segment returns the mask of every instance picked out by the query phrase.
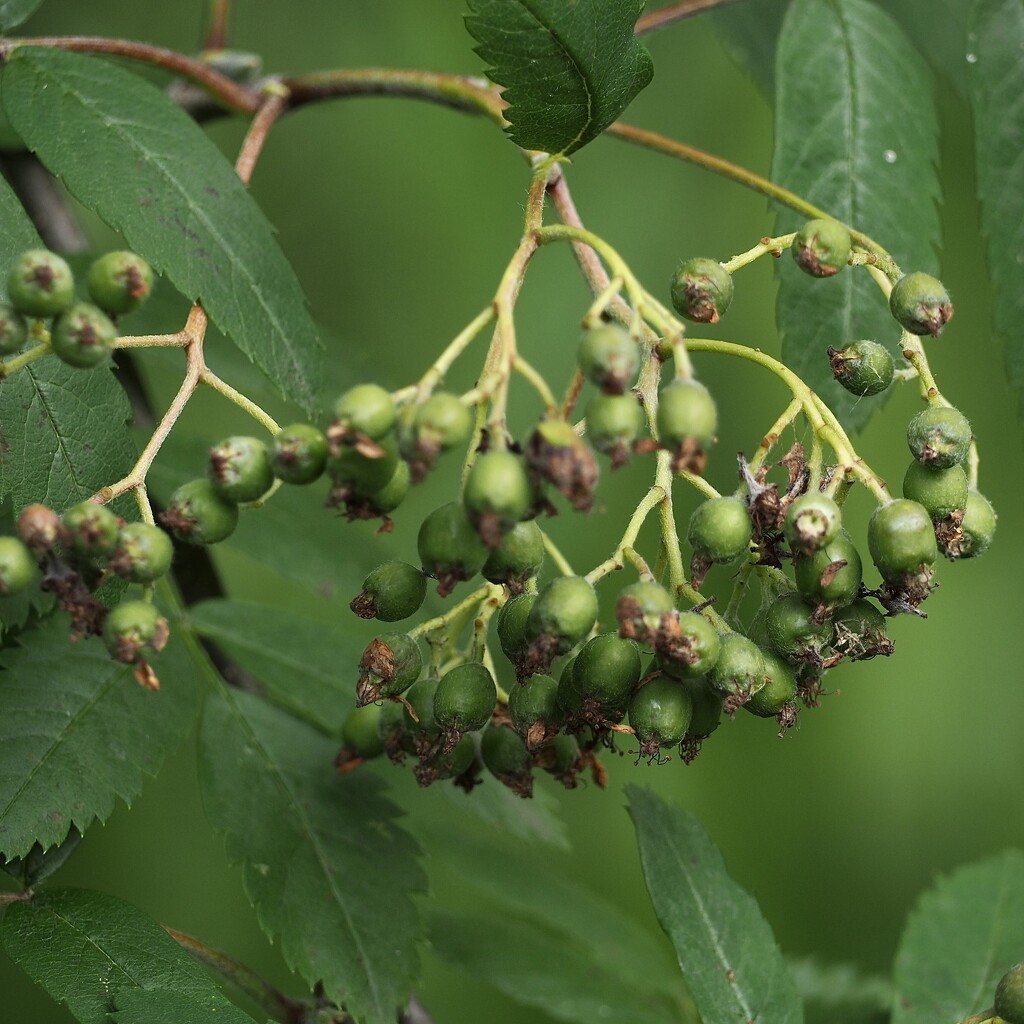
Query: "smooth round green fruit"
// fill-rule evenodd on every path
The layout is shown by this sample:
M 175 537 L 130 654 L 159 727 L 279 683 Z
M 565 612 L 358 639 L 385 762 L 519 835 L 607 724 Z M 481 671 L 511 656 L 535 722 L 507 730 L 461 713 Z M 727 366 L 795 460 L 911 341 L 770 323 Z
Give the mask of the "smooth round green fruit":
M 835 539 L 809 557 L 796 555 L 793 564 L 797 589 L 804 600 L 813 605 L 824 605 L 831 609 L 842 607 L 855 600 L 860 590 L 863 572 L 862 562 L 859 552 L 846 532 L 842 531 Z
M 434 718 L 440 728 L 462 734 L 480 729 L 488 723 L 494 710 L 497 697 L 495 682 L 490 672 L 480 662 L 470 662 L 455 667 L 441 677 L 434 694 Z
M 954 465 L 944 469 L 934 469 L 914 460 L 909 465 L 903 481 L 903 494 L 906 499 L 920 503 L 929 513 L 933 521 L 947 519 L 953 512 L 965 510 L 969 487 L 965 471 L 960 465 Z
M 223 440 L 209 450 L 208 476 L 215 489 L 227 500 L 236 504 L 255 501 L 267 492 L 273 484 L 274 476 L 270 463 L 267 447 L 257 438 L 246 436 L 233 436 Z
M 724 696 L 746 699 L 765 685 L 766 675 L 764 659 L 758 646 L 742 634 L 731 632 L 721 636 L 719 658 L 707 677 L 713 689 Z
M 997 516 L 991 503 L 977 491 L 973 489 L 969 491 L 965 512 L 961 525 L 963 537 L 959 545 L 959 557 L 965 558 L 976 557 L 984 553 L 988 548 L 993 540 L 997 522 Z
M 841 510 L 834 500 L 819 491 L 812 491 L 804 494 L 794 500 L 787 509 L 784 521 L 784 531 L 794 553 L 799 555 L 810 556 L 839 536 L 842 517 Z
M 582 576 L 560 576 L 550 581 L 539 593 L 530 611 L 527 622 L 527 635 L 533 640 L 547 635 L 555 641 L 556 653 L 564 653 L 588 634 L 596 622 L 598 613 L 598 601 L 593 586 Z
M 483 764 L 494 776 L 520 796 L 527 797 L 532 794 L 531 756 L 522 739 L 513 729 L 505 725 L 487 727 L 482 733 L 480 749 Z
M 430 457 L 464 444 L 468 440 L 472 427 L 472 414 L 468 406 L 461 402 L 456 395 L 444 392 L 436 392 L 416 409 L 413 422 L 416 451 Z
M 396 441 L 393 436 L 388 435 L 374 442 L 375 450 L 370 454 L 365 454 L 359 446 L 342 445 L 337 454 L 328 457 L 326 469 L 331 479 L 345 490 L 346 496 L 365 499 L 386 487 L 392 479 L 401 462 Z
M 1024 1024 L 1024 961 L 1011 968 L 1000 980 L 997 987 L 994 1000 L 994 1007 L 997 1015 L 1007 1024 Z
M 344 719 L 341 729 L 341 737 L 345 750 L 350 756 L 365 759 L 373 759 L 384 752 L 384 743 L 380 734 L 380 723 L 383 705 L 371 704 L 365 706 L 353 708 Z
M 791 246 L 791 252 L 796 263 L 805 273 L 818 278 L 833 276 L 847 265 L 850 257 L 852 241 L 849 231 L 839 222 L 828 219 L 817 219 L 806 222 L 796 234 Z
M 642 433 L 645 422 L 645 415 L 642 407 L 634 394 L 630 392 L 625 394 L 597 394 L 589 402 L 585 410 L 587 438 L 596 450 L 611 457 L 613 468 L 624 464 L 628 459 L 633 444 Z
M 797 594 L 788 594 L 778 598 L 765 610 L 765 633 L 771 648 L 784 657 L 795 662 L 805 661 L 820 662 L 822 652 L 827 646 L 832 636 L 832 623 L 827 618 L 821 622 L 814 621 L 814 610 Z
M 440 729 L 434 717 L 434 700 L 439 680 L 433 677 L 428 677 L 414 682 L 404 693 L 405 701 L 402 722 L 402 745 L 408 753 L 419 754 L 429 745 L 433 744 L 440 736 Z
M 70 307 L 74 300 L 74 280 L 69 266 L 62 258 L 46 250 L 30 250 L 21 255 L 10 270 L 7 281 L 7 293 L 11 303 L 17 311 L 27 317 L 47 318 L 57 316 Z
M 149 584 L 165 575 L 169 571 L 173 557 L 173 545 L 167 533 L 155 525 L 135 521 L 120 528 L 115 551 L 109 560 L 110 568 L 119 575 L 134 583 Z
M 363 706 L 386 697 L 393 697 L 403 693 L 416 681 L 422 668 L 422 654 L 416 641 L 406 633 L 381 633 L 373 639 L 363 651 L 359 664 L 360 674 L 356 685 L 357 706 Z
M 639 648 L 634 641 L 621 639 L 616 632 L 594 636 L 581 649 L 575 660 L 573 668 L 573 681 L 585 699 L 592 702 L 605 711 L 625 711 L 629 698 L 641 676 L 641 661 Z
M 677 312 L 686 319 L 701 323 L 715 323 L 723 316 L 731 304 L 734 293 L 733 277 L 714 259 L 697 257 L 683 262 L 677 269 L 672 279 L 670 288 L 672 304 Z
M 205 545 L 221 542 L 233 533 L 237 525 L 239 512 L 237 504 L 223 497 L 208 479 L 199 478 L 182 485 L 174 491 L 170 498 L 168 506 L 161 518 L 177 539 L 192 544 Z
M 404 500 L 408 493 L 410 485 L 410 467 L 405 461 L 398 461 L 390 478 L 383 486 L 366 494 L 364 501 L 377 515 L 385 515 L 395 510 Z
M 697 557 L 718 564 L 728 564 L 747 552 L 752 535 L 752 524 L 745 502 L 738 497 L 726 496 L 709 499 L 698 505 L 692 514 L 688 525 L 687 538 Z
M 148 262 L 132 251 L 115 251 L 106 254 L 95 261 L 90 268 L 87 280 L 88 291 L 95 304 L 109 314 L 116 315 L 128 313 L 139 307 L 150 295 L 153 282 L 153 271 Z
M 513 686 L 508 694 L 508 712 L 514 727 L 524 741 L 529 750 L 536 750 L 556 733 L 563 723 L 564 715 L 558 701 L 558 682 L 549 675 L 537 674 L 526 678 L 521 685 Z
M 660 638 L 659 650 L 664 660 L 663 669 L 667 674 L 681 678 L 695 678 L 705 675 L 713 669 L 721 653 L 721 640 L 713 625 L 703 616 L 694 612 L 682 612 L 678 617 L 675 628 L 668 638 Z
M 107 507 L 87 501 L 70 508 L 62 515 L 62 534 L 73 551 L 80 557 L 105 562 L 117 547 L 120 526 L 117 516 Z
M 0 303 L 0 356 L 12 355 L 18 352 L 23 348 L 28 336 L 28 327 L 23 316 L 9 304 Z
M 581 767 L 581 753 L 579 743 L 574 735 L 559 733 L 540 752 L 538 764 L 542 769 L 552 775 L 568 788 L 575 788 L 577 784 L 576 776 Z
M 640 366 L 640 350 L 627 329 L 617 323 L 603 323 L 584 331 L 577 353 L 578 367 L 587 378 L 604 392 L 610 395 L 622 395 L 635 381 Z
M 836 651 L 853 660 L 867 660 L 879 655 L 888 656 L 893 652 L 893 644 L 887 635 L 885 618 L 877 608 L 866 600 L 857 600 L 834 614 L 832 622 L 834 632 L 832 644 Z
M 796 676 L 791 666 L 774 651 L 762 649 L 761 653 L 766 667 L 766 684 L 742 705 L 747 711 L 764 718 L 777 717 L 791 707 L 795 718 L 795 701 L 798 689 Z
M 426 517 L 420 527 L 417 540 L 419 556 L 424 572 L 438 580 L 438 592 L 446 597 L 458 582 L 472 578 L 481 570 L 487 559 L 488 551 L 468 518 L 461 502 L 455 501 L 441 506 Z
M 708 679 L 706 677 L 681 681 L 689 696 L 692 709 L 691 719 L 686 734 L 686 739 L 697 744 L 716 730 L 720 723 L 723 711 L 723 695 L 713 687 Z
M 478 455 L 466 477 L 463 493 L 463 502 L 468 516 L 488 548 L 495 549 L 504 535 L 524 517 L 530 505 L 531 489 L 524 465 L 519 457 L 506 450 L 493 450 Z
M 85 303 L 76 303 L 59 315 L 51 332 L 51 344 L 53 353 L 64 363 L 77 368 L 92 368 L 105 361 L 110 353 L 117 336 L 117 330 L 106 314 L 93 305 Z
M 545 551 L 542 532 L 534 520 L 517 523 L 501 540 L 497 547 L 491 552 L 482 570 L 482 575 L 490 582 L 507 585 L 514 591 L 520 591 L 528 580 L 536 576 L 543 564 Z
M 407 563 L 399 561 L 388 561 L 378 566 L 364 579 L 361 592 L 350 604 L 351 610 L 361 618 L 370 619 L 374 618 L 387 622 L 398 621 L 413 615 L 422 605 L 426 592 L 426 579 L 421 570 Z
M 123 602 L 109 612 L 104 625 L 103 639 L 107 648 L 114 658 L 122 662 L 133 663 L 159 652 L 166 644 L 169 635 L 167 622 L 152 604 L 138 600 Z
M 536 593 L 521 593 L 510 598 L 502 607 L 498 613 L 496 627 L 500 645 L 504 654 L 513 664 L 517 664 L 528 644 L 527 627 L 528 617 L 537 597 Z
M 859 340 L 840 350 L 829 348 L 828 353 L 833 376 L 844 389 L 859 397 L 870 397 L 884 392 L 893 382 L 895 371 L 895 362 L 890 352 L 883 344 L 870 340 Z
M 717 429 L 717 407 L 706 387 L 695 380 L 674 380 L 661 390 L 656 418 L 658 437 L 663 447 L 673 450 L 679 449 L 686 444 L 696 445 L 699 449 L 706 449 L 713 442 Z
M 920 463 L 933 469 L 941 469 L 964 464 L 968 457 L 972 435 L 972 430 L 968 419 L 957 409 L 945 406 L 929 405 L 910 420 L 907 429 L 907 440 L 911 453 Z
M 397 416 L 396 408 L 390 393 L 378 385 L 369 383 L 355 386 L 344 393 L 336 402 L 334 408 L 334 424 L 346 440 L 353 440 L 358 434 L 379 441 L 393 430 Z
M 325 469 L 328 453 L 328 442 L 323 432 L 309 424 L 299 423 L 284 428 L 275 436 L 268 453 L 270 466 L 274 476 L 286 483 L 301 485 L 311 483 L 320 477 Z
M 947 291 L 940 281 L 928 274 L 917 272 L 903 276 L 895 283 L 890 294 L 890 310 L 893 316 L 904 329 L 913 334 L 937 336 L 944 325 L 953 316 L 954 310 Z
M 27 546 L 20 539 L 3 535 L 0 539 L 0 595 L 12 595 L 26 589 L 33 581 L 36 575 L 36 563 Z
M 938 554 L 933 526 L 928 511 L 916 501 L 905 499 L 895 499 L 877 508 L 870 518 L 868 529 L 868 547 L 874 563 L 885 580 L 897 580 L 902 576 L 919 572 L 922 566 L 933 564 Z
M 668 678 L 663 677 L 650 680 L 631 697 L 628 709 L 628 720 L 640 744 L 641 756 L 654 757 L 662 749 L 677 746 L 685 737 L 692 718 L 693 708 L 688 690 L 680 683 Z

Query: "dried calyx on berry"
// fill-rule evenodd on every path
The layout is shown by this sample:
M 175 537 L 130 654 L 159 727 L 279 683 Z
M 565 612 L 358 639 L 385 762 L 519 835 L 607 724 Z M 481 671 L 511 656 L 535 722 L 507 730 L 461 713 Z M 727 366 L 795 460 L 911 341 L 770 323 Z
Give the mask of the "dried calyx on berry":
M 837 221 L 826 219 L 816 219 L 808 222 L 797 232 L 791 247 L 791 251 L 796 264 L 809 275 L 819 278 L 833 276 L 849 263 L 852 242 L 848 229 Z
M 422 668 L 422 656 L 418 645 L 414 639 L 407 634 L 397 633 L 383 633 L 374 638 L 364 650 L 359 663 L 360 672 L 356 687 L 357 707 L 401 694 L 416 681 Z
M 734 296 L 734 284 L 731 274 L 718 262 L 712 259 L 697 257 L 683 262 L 677 269 L 672 279 L 670 291 L 674 308 L 683 318 L 700 323 L 716 323 L 728 309 Z
M 544 482 L 549 482 L 568 500 L 576 511 L 588 512 L 592 509 L 594 493 L 599 477 L 598 465 L 592 452 L 571 426 L 565 420 L 549 419 L 541 422 L 531 435 L 526 448 L 526 457 L 534 483 L 534 489 L 539 492 Z
M 867 397 L 879 394 L 888 389 L 894 379 L 895 365 L 892 355 L 884 345 L 871 340 L 856 341 L 842 349 L 828 348 L 829 365 L 837 382 L 849 392 L 859 397 Z
M 913 334 L 937 336 L 943 327 L 953 317 L 954 309 L 947 291 L 940 281 L 932 276 L 921 272 L 916 272 L 901 277 L 893 286 L 890 296 L 890 309 L 893 316 L 904 329 Z
M 416 613 L 422 604 L 426 593 L 426 578 L 421 570 L 407 563 L 394 560 L 383 563 L 370 572 L 363 582 L 361 591 L 350 603 L 351 610 L 360 617 L 366 619 L 376 618 L 388 622 L 402 620 Z

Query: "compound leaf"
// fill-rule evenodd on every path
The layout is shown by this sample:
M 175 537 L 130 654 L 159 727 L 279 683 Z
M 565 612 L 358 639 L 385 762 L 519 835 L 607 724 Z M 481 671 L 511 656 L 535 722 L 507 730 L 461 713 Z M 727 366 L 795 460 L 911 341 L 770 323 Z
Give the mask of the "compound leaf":
M 191 300 L 201 299 L 209 316 L 278 386 L 282 393 L 309 410 L 314 408 L 321 348 L 300 287 L 265 217 L 223 156 L 190 117 L 157 88 L 105 60 L 49 48 L 20 47 L 10 55 L 2 77 L 3 106 L 14 128 L 52 173 L 60 177 L 73 195 L 99 214 Z
M 479 45 L 474 49 L 490 66 L 487 75 L 503 88 L 511 140 L 523 148 L 567 155 L 586 145 L 606 129 L 653 78 L 653 64 L 647 50 L 634 38 L 634 27 L 645 3 L 641 0 L 469 0 L 466 28 Z
M 1006 970 L 1021 960 L 1024 947 L 1024 854 L 1017 850 L 960 869 L 923 894 L 908 918 L 895 960 L 893 974 L 892 1024 L 929 1024 L 941 1020 L 960 1021 L 991 1006 L 997 983 Z
M 134 680 L 132 667 L 112 660 L 98 639 L 68 644 L 68 618 L 60 614 L 19 636 L 20 645 L 0 651 L 0 853 L 9 859 L 26 855 L 37 841 L 44 850 L 63 841 L 73 825 L 83 832 L 95 820 L 106 821 L 118 797 L 128 803 L 141 791 L 144 775 L 155 775 L 167 754 L 184 738 L 195 716 L 196 694 L 191 666 L 181 646 L 174 639 L 153 664 L 163 684 L 159 693 L 146 690 Z
M 747 1024 L 751 1021 L 771 1021 L 775 1024 L 799 1024 L 803 1018 L 800 1000 L 769 926 L 761 914 L 756 901 L 728 876 L 721 856 L 696 819 L 679 808 L 667 804 L 650 791 L 633 785 L 627 787 L 629 810 L 636 829 L 644 875 L 659 920 L 675 947 L 685 980 L 704 1024 Z
M 2 918 L 2 944 L 12 960 L 59 1002 L 64 1003 L 81 1024 L 107 1024 L 112 1017 L 121 1024 L 159 1024 L 164 1021 L 185 1024 L 252 1024 L 252 1019 L 228 1001 L 196 961 L 159 926 L 137 908 L 113 896 L 89 890 L 57 888 L 37 893 L 29 900 L 13 903 Z
M 0 0 L 0 32 L 6 32 L 25 22 L 42 4 L 44 0 Z
M 867 0 L 795 0 L 787 12 L 779 42 L 776 66 L 776 136 L 772 178 L 838 219 L 879 240 L 905 270 L 936 271 L 934 248 L 939 239 L 936 172 L 938 128 L 928 70 L 895 21 Z M 826 280 L 807 278 L 788 257 L 778 261 L 780 279 L 777 312 L 784 361 L 811 385 L 847 424 L 860 428 L 879 407 L 879 400 L 857 400 L 833 380 L 825 351 L 867 337 L 897 348 L 901 335 L 876 284 L 865 270 L 851 267 Z M 779 234 L 797 229 L 803 218 L 790 211 L 780 211 L 776 226 Z
M 338 744 L 251 694 L 218 688 L 207 701 L 201 728 L 200 778 L 207 812 L 215 829 L 225 834 L 229 860 L 243 863 L 245 888 L 266 934 L 279 941 L 286 961 L 312 984 L 321 979 L 329 996 L 344 1002 L 349 1013 L 363 1024 L 393 1024 L 398 1007 L 405 1004 L 419 967 L 416 940 L 423 929 L 410 892 L 425 887 L 418 846 L 396 822 L 398 810 L 383 794 L 383 782 L 367 771 L 339 777 L 331 765 Z
M 1010 382 L 1020 393 L 1024 388 L 1024 350 L 1020 330 L 1024 309 L 1024 191 L 1021 179 L 1021 139 L 1024 134 L 1024 4 L 1019 0 L 977 0 L 974 6 L 971 37 L 976 59 L 969 67 L 969 84 L 975 124 L 977 173 L 982 225 L 987 241 L 989 270 L 994 286 L 994 318 L 996 331 L 1006 342 L 1006 364 Z

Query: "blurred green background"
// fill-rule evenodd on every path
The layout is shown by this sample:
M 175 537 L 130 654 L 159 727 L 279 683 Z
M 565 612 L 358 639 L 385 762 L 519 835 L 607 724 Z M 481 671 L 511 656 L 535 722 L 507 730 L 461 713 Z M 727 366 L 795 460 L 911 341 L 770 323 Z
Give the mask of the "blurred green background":
M 927 602 L 928 621 L 903 616 L 892 624 L 896 656 L 831 672 L 827 682 L 840 693 L 802 716 L 801 727 L 780 742 L 771 723 L 742 714 L 722 727 L 692 766 L 634 767 L 631 758 L 608 759 L 612 785 L 559 793 L 543 778 L 567 823 L 572 852 L 539 852 L 655 931 L 620 785 L 638 780 L 699 814 L 737 880 L 755 894 L 786 955 L 853 962 L 868 971 L 887 970 L 912 900 L 942 871 L 1009 846 L 1024 846 L 1024 692 L 1017 643 L 1020 612 L 1015 583 L 1024 573 L 1021 432 L 990 324 L 990 303 L 974 194 L 971 119 L 965 100 L 937 83 L 942 129 L 943 277 L 957 304 L 957 319 L 929 349 L 940 386 L 970 416 L 982 453 L 981 487 L 1000 512 L 999 534 L 988 558 L 939 568 L 940 588 Z M 519 234 L 528 171 L 510 144 L 485 121 L 408 100 L 360 98 L 303 110 L 276 126 L 251 185 L 297 271 L 329 344 L 329 378 L 338 383 L 370 376 L 393 388 L 415 380 L 447 340 L 488 300 Z M 265 972 L 290 991 L 302 991 L 264 937 L 201 812 L 191 743 L 148 785 L 135 807 L 92 829 L 57 881 L 108 890 Z M 772 216 L 761 197 L 671 160 L 602 138 L 577 156 L 567 173 L 584 222 L 614 244 L 656 294 L 680 257 L 704 253 L 726 258 L 771 232 Z M 462 22 L 463 0 L 306 0 L 302 4 L 240 3 L 231 18 L 231 45 L 263 54 L 268 72 L 381 64 L 480 73 Z M 626 117 L 767 174 L 771 158 L 772 112 L 753 84 L 733 67 L 704 18 L 698 18 L 648 38 L 657 76 Z M 573 363 L 579 320 L 589 301 L 567 248 L 550 248 L 533 261 L 517 315 L 522 349 L 551 381 L 564 381 Z M 132 4 L 109 0 L 50 0 L 23 30 L 28 34 L 107 33 L 192 51 L 201 43 L 204 8 L 201 0 Z M 785 401 L 782 389 L 752 368 L 705 356 L 696 367 L 718 399 L 722 429 L 707 475 L 718 487 L 733 488 L 735 451 L 751 452 Z M 633 465 L 601 488 L 598 508 L 583 524 L 565 512 L 548 525 L 579 569 L 606 558 L 646 481 L 647 466 Z M 315 592 L 270 570 L 238 545 L 216 555 L 233 596 L 285 603 L 327 624 L 346 620 L 349 593 Z M 495 1022 L 549 1019 L 449 970 L 426 950 L 421 997 L 439 1023 L 481 1018 Z M 775 352 L 772 267 L 759 264 L 741 274 L 735 304 L 717 334 Z M 896 485 L 907 463 L 903 426 L 920 401 L 910 386 L 894 397 L 859 439 L 863 455 Z M 214 396 L 202 396 L 182 422 L 168 465 L 178 456 L 198 465 L 209 443 L 246 422 Z M 331 577 L 358 583 L 374 527 L 338 522 L 320 513 Z M 71 1020 L 4 960 L 0 964 L 0 1019 L 41 1023 Z M 454 485 L 454 468 L 433 477 L 398 514 L 388 545 L 394 556 L 414 561 L 416 524 Z M 458 807 L 434 792 L 420 793 L 387 766 L 415 820 L 444 829 Z M 181 379 L 176 356 L 154 354 L 142 367 L 160 409 Z M 443 906 L 467 902 L 459 880 L 444 870 L 444 843 L 427 842 L 437 899 Z M 256 375 L 222 347 L 209 360 L 244 389 L 260 387 Z M 517 391 L 515 426 L 522 428 L 540 411 L 531 392 Z M 244 126 L 224 121 L 211 133 L 231 154 Z M 860 537 L 872 504 L 860 493 L 852 500 L 853 534 Z M 481 350 L 451 377 L 456 387 L 471 385 Z M 521 854 L 512 841 L 494 876 Z M 114 240 L 86 217 L 100 247 Z M 607 616 L 616 587 L 606 583 L 602 592 Z M 681 518 L 695 502 L 685 491 L 679 500 Z M 244 535 L 259 542 L 256 519 Z

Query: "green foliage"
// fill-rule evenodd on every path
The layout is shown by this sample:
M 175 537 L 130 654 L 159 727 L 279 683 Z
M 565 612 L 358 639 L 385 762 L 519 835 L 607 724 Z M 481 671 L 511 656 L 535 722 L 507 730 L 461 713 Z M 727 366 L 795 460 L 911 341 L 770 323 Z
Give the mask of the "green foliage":
M 162 93 L 138 77 L 104 61 L 70 52 L 24 47 L 10 56 L 2 77 L 4 110 L 18 134 L 74 195 L 125 236 L 127 242 L 192 300 L 202 297 L 204 308 L 225 333 L 275 382 L 282 393 L 310 411 L 315 405 L 321 348 L 300 287 L 265 218 L 224 157 L 191 118 Z M 77 139 L 74 146 L 65 145 L 69 133 Z
M 469 0 L 466 26 L 477 43 L 476 52 L 490 65 L 487 75 L 504 88 L 511 141 L 524 148 L 564 155 L 573 153 L 602 133 L 653 78 L 653 63 L 645 48 L 634 38 L 633 28 L 644 6 L 643 0 L 526 0 Z
M 867 0 L 796 0 L 789 7 L 779 41 L 776 74 L 775 147 L 771 178 L 872 238 L 881 238 L 906 271 L 935 270 L 934 246 L 939 242 L 937 159 L 938 129 L 928 71 L 913 45 L 887 15 Z M 849 425 L 862 426 L 880 405 L 850 396 L 833 380 L 825 353 L 829 345 L 839 348 L 862 337 L 897 346 L 900 335 L 873 280 L 864 272 L 839 274 L 835 279 L 811 284 L 785 259 L 779 263 L 780 286 L 775 317 L 783 340 L 783 358 Z M 792 212 L 780 212 L 776 225 L 779 233 L 798 229 L 803 218 Z
M 5 951 L 57 1001 L 64 1003 L 81 1024 L 107 1024 L 112 1019 L 124 1024 L 245 1024 L 253 1020 L 223 997 L 202 968 L 161 927 L 129 904 L 111 895 L 80 889 L 50 889 L 6 909 L 0 934 Z
M 0 0 L 0 32 L 5 32 L 18 26 L 30 17 L 42 4 L 44 0 Z

